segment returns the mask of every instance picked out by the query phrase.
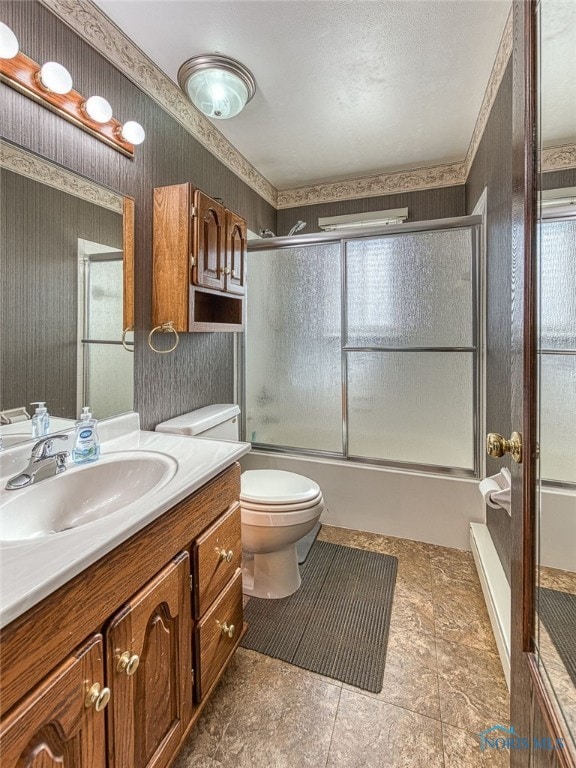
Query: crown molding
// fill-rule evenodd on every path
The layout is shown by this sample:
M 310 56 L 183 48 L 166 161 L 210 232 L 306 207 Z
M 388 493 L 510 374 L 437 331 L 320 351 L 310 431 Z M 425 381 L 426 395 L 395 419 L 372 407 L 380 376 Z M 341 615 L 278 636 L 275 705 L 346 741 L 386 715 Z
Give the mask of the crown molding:
M 189 102 L 179 88 L 90 0 L 38 0 L 44 5 L 157 103 L 227 167 L 268 202 L 277 209 L 400 193 L 464 184 L 474 159 L 512 51 L 513 29 L 511 7 L 506 23 L 469 146 L 465 158 L 461 161 L 412 169 L 378 173 L 339 181 L 320 183 L 279 191 L 259 173 L 215 127 L 212 123 Z M 558 158 L 555 162 L 568 162 Z
M 169 78 L 90 0 L 38 0 L 111 63 L 138 87 L 156 102 L 226 166 L 270 204 L 276 207 L 277 191 L 219 131 L 214 125 L 191 104 L 177 85 Z
M 332 202 L 391 194 L 397 194 L 450 186 L 466 183 L 466 170 L 463 162 L 452 163 L 371 175 L 333 182 L 328 182 L 294 188 L 278 192 L 278 209 Z
M 66 170 L 41 157 L 0 139 L 0 167 L 84 200 L 122 215 L 124 200 L 122 195 L 99 185 L 92 181 Z
M 543 172 L 555 171 L 567 169 L 576 168 L 576 143 L 568 144 L 546 147 L 541 150 L 541 168 Z

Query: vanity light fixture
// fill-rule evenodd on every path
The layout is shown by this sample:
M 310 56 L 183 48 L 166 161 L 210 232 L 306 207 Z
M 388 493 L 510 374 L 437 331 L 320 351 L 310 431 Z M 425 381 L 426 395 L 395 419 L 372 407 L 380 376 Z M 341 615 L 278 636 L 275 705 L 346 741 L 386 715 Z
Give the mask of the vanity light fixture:
M 19 43 L 17 38 L 13 31 L 7 25 L 0 21 L 0 59 L 12 59 L 19 53 Z
M 256 93 L 256 82 L 251 72 L 241 63 L 235 59 L 217 54 L 204 54 L 193 57 L 182 64 L 178 73 L 178 81 L 183 91 L 197 108 L 208 117 L 216 119 L 228 119 L 238 115 Z
M 145 140 L 145 134 L 144 130 L 140 124 L 134 121 L 128 121 L 120 128 L 120 134 L 124 140 L 128 141 L 134 145 L 139 145 Z
M 114 118 L 112 108 L 105 98 L 93 96 L 87 99 L 73 89 L 72 77 L 65 67 L 56 62 L 48 62 L 41 66 L 19 50 L 19 45 L 15 33 L 5 24 L 0 21 L 0 80 L 11 87 L 94 136 L 128 157 L 133 157 L 135 145 L 142 143 L 145 137 L 144 130 L 138 123 L 128 120 L 124 125 Z
M 71 75 L 65 67 L 56 62 L 47 62 L 41 67 L 37 77 L 40 84 L 46 91 L 61 95 L 66 95 L 72 91 L 73 83 Z
M 106 123 L 110 121 L 113 115 L 113 111 L 111 106 L 107 100 L 99 96 L 92 96 L 84 103 L 83 108 L 87 115 L 94 121 L 98 123 Z

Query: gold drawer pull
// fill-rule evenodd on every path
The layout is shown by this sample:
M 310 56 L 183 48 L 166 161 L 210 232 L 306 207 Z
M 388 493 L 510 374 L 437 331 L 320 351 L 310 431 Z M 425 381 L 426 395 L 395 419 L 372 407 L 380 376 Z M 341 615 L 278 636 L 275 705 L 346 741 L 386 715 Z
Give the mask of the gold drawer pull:
M 225 561 L 229 563 L 232 561 L 233 555 L 233 550 L 229 550 L 216 548 L 218 554 L 220 563 Z
M 98 712 L 102 711 L 107 705 L 110 699 L 111 693 L 110 689 L 106 687 L 101 689 L 99 683 L 94 683 L 88 691 L 85 700 L 85 707 L 88 708 L 92 707 Z
M 127 676 L 132 676 L 138 668 L 139 664 L 139 656 L 135 654 L 130 654 L 130 651 L 126 651 L 121 654 L 118 661 L 117 668 L 118 673 L 125 672 Z
M 222 635 L 231 638 L 234 636 L 235 630 L 234 624 L 228 625 L 226 621 L 220 623 L 217 619 L 217 623 L 220 628 Z

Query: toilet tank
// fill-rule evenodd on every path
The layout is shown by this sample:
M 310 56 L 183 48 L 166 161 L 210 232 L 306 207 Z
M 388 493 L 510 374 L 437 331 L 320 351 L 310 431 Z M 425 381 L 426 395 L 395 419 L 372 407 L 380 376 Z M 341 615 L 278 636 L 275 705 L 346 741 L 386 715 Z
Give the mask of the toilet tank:
M 239 441 L 239 421 L 240 407 L 235 404 L 214 404 L 182 415 L 156 425 L 156 431 L 216 439 Z

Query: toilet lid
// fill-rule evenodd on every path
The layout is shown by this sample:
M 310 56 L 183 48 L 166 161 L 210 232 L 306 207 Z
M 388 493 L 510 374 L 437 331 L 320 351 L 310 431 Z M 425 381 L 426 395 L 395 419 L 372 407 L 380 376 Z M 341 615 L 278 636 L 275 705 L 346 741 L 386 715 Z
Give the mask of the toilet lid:
M 306 477 L 293 473 L 280 470 L 248 470 L 241 475 L 241 488 L 240 499 L 243 501 L 261 503 L 268 505 L 307 502 L 317 499 L 320 494 L 320 489 L 317 483 Z

